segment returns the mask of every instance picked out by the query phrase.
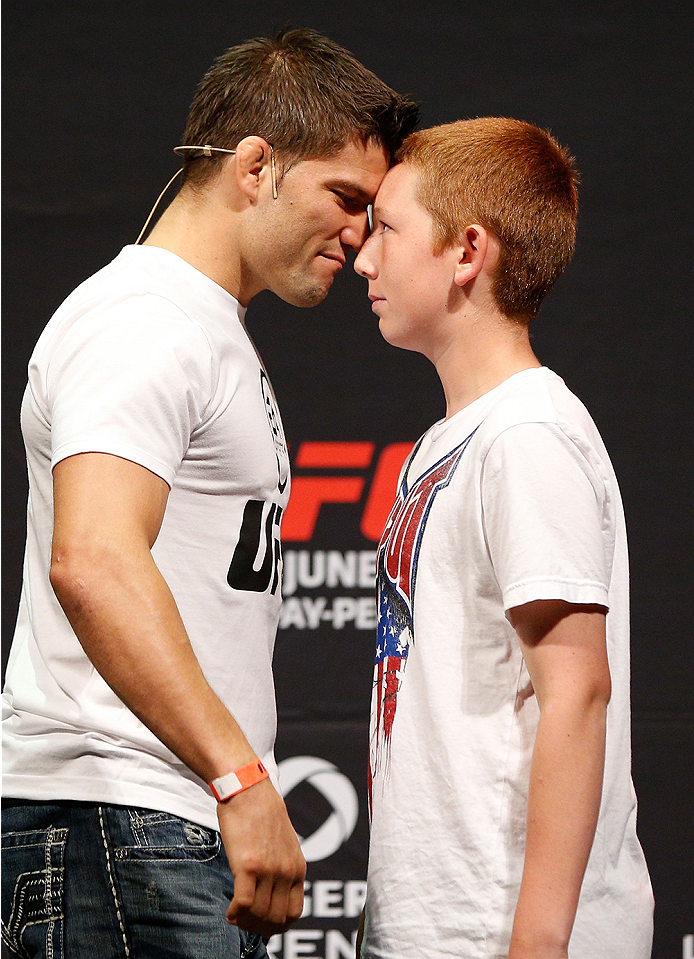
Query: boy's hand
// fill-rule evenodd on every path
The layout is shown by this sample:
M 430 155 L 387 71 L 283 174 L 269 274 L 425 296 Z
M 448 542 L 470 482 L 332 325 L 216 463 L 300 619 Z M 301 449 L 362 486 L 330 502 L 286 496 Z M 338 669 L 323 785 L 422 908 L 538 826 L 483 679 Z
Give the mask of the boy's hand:
M 516 910 L 508 959 L 566 959 L 583 877 L 593 841 L 599 811 L 604 765 L 606 714 L 611 688 L 607 655 L 605 608 L 546 599 L 510 609 L 507 615 L 519 637 L 540 711 L 530 771 L 524 870 Z
M 544 945 L 544 946 L 534 945 L 528 942 L 521 942 L 512 939 L 508 955 L 508 959 L 568 959 L 568 951 L 566 947 Z

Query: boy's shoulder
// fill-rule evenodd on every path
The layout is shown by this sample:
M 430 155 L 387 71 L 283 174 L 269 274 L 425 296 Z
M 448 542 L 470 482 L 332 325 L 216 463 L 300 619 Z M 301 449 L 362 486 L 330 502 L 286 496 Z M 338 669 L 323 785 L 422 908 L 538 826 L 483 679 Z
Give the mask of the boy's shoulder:
M 532 424 L 553 426 L 582 445 L 586 442 L 593 446 L 598 437 L 595 425 L 586 407 L 566 385 L 561 377 L 546 367 L 523 371 L 511 377 L 489 396 L 491 401 L 480 422 L 478 439 L 481 447 L 487 449 L 502 434 L 514 427 Z
M 556 423 L 558 418 L 550 381 L 555 380 L 563 386 L 563 381 L 549 369 L 544 368 L 526 370 L 511 377 L 492 392 L 490 407 L 480 425 L 485 433 L 497 434 L 513 426 L 528 423 Z
M 595 464 L 607 456 L 597 429 L 584 405 L 568 388 L 561 378 L 547 367 L 524 370 L 515 374 L 449 419 L 434 424 L 421 439 L 412 454 L 410 476 L 420 476 L 455 453 L 467 448 L 466 462 L 475 462 L 482 468 L 491 449 L 520 448 L 531 454 L 533 449 L 561 449 L 565 451 L 578 451 L 581 457 Z

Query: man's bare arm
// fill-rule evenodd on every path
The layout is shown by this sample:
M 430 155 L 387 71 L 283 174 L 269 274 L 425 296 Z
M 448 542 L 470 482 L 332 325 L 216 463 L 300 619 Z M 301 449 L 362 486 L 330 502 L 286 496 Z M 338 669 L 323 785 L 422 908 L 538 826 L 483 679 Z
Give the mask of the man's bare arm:
M 605 635 L 605 612 L 602 607 L 576 605 L 558 601 L 537 601 L 509 610 L 509 618 L 519 636 L 540 709 L 540 716 L 530 772 L 525 862 L 518 904 L 516 908 L 509 959 L 566 959 L 582 881 L 594 837 L 600 804 L 604 764 L 606 712 L 611 690 Z
M 118 696 L 147 727 L 190 768 L 206 782 L 252 761 L 256 756 L 233 717 L 208 684 L 193 651 L 173 597 L 150 553 L 162 523 L 168 495 L 168 484 L 144 467 L 109 454 L 84 453 L 63 460 L 54 468 L 54 536 L 50 578 L 54 591 L 89 659 Z M 282 800 L 268 779 L 218 806 L 220 828 L 235 880 L 235 893 L 227 915 L 231 921 L 266 936 L 280 931 L 301 914 L 305 863 Z

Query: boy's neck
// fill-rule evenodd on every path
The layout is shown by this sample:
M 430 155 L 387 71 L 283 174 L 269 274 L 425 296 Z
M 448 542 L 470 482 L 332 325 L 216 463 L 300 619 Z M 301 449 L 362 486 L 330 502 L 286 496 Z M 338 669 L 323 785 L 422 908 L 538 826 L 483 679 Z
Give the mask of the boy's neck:
M 450 417 L 505 381 L 516 373 L 541 366 L 531 347 L 527 326 L 514 323 L 501 314 L 487 315 L 476 317 L 467 322 L 434 361 L 446 398 L 446 418 Z

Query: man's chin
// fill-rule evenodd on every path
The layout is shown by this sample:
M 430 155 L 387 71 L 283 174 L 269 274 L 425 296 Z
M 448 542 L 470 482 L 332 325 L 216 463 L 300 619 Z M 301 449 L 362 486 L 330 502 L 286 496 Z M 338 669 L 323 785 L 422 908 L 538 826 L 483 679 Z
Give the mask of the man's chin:
M 315 306 L 321 303 L 327 296 L 332 284 L 332 279 L 328 282 L 316 283 L 309 286 L 287 288 L 275 291 L 278 296 L 284 301 L 296 307 L 303 308 L 307 308 Z

